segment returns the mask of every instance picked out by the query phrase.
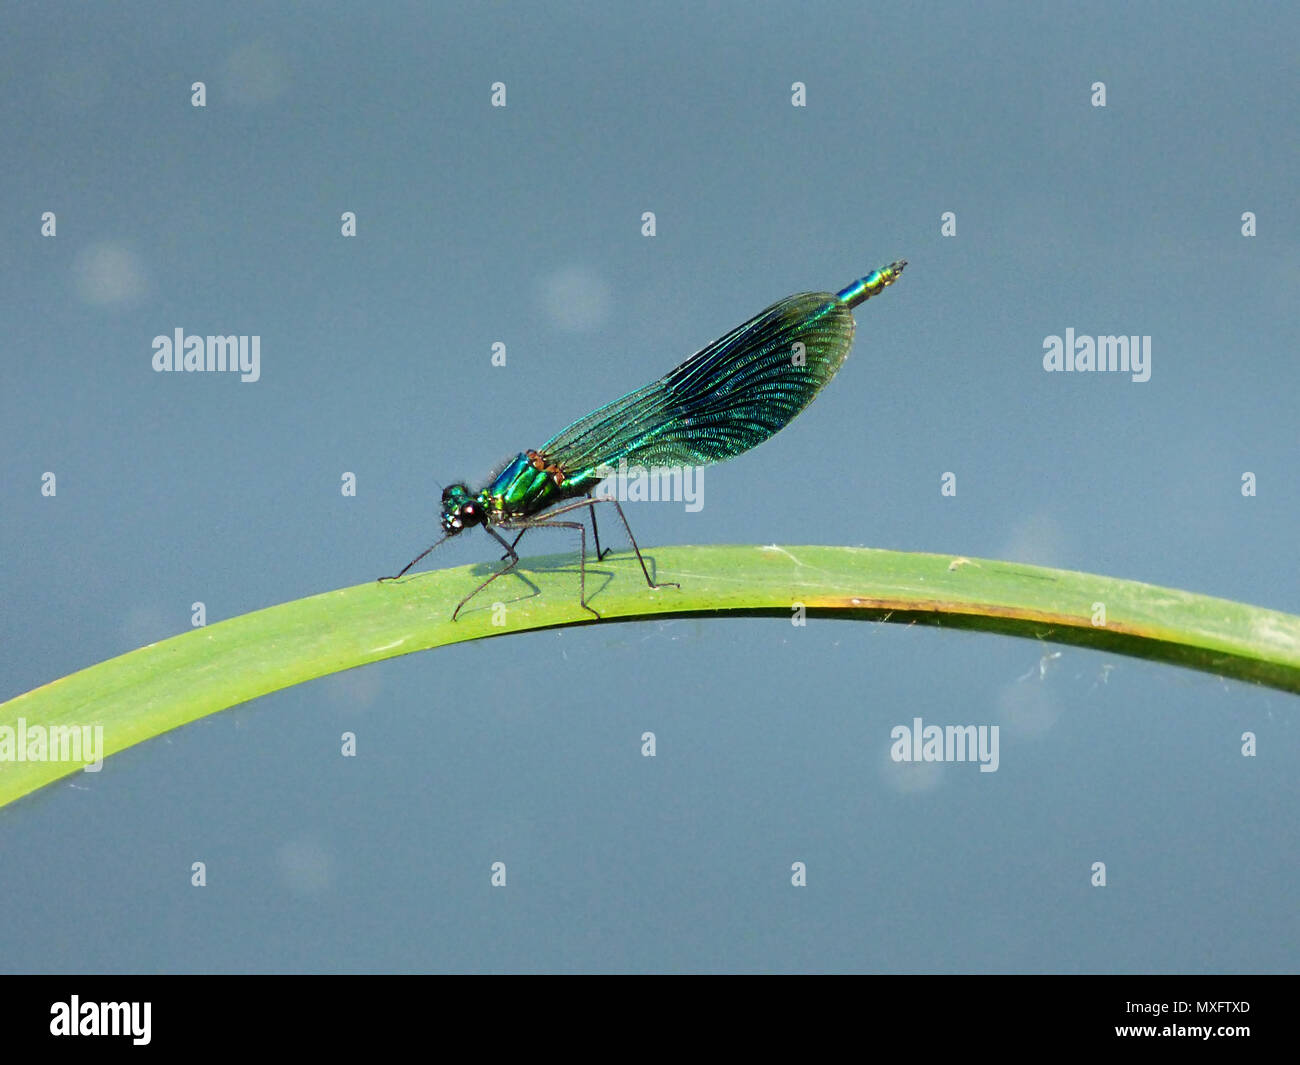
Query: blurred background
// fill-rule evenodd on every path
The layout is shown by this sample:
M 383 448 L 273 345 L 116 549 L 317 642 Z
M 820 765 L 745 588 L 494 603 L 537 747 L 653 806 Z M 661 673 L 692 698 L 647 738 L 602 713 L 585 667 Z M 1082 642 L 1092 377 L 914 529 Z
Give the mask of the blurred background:
M 6 7 L 0 102 L 4 380 L 0 396 L 0 700 L 187 628 L 197 600 L 213 621 L 393 572 L 437 537 L 439 484 L 472 482 L 794 291 L 833 290 L 898 257 L 911 263 L 900 284 L 858 310 L 858 338 L 845 369 L 807 412 L 766 445 L 706 472 L 704 508 L 634 503 L 628 515 L 640 543 L 851 544 L 1009 559 L 1109 574 L 1300 612 L 1298 443 L 1297 10 L 1289 5 L 880 5 L 806 4 L 297 5 L 55 2 Z M 725 619 L 601 625 L 465 644 L 372 665 L 242 705 L 127 751 L 0 810 L 0 886 L 15 915 L 0 934 L 5 972 L 492 971 L 1272 972 L 1296 969 L 1300 725 L 1295 697 L 1165 666 L 1031 641 L 886 624 Z M 918 716 L 928 723 L 1001 726 L 1000 768 L 891 762 L 889 730 Z M 152 340 L 176 331 L 260 336 L 261 377 L 154 373 Z M 1151 336 L 1151 376 L 1044 373 L 1043 342 L 1065 332 Z M 494 560 L 494 544 L 475 533 L 438 550 L 435 567 Z M 531 534 L 526 554 L 576 550 L 563 534 Z M 339 757 L 342 732 L 358 734 L 358 757 Z M 207 863 L 208 887 L 190 887 L 191 862 Z M 489 886 L 492 862 L 506 862 L 508 886 Z M 808 887 L 791 886 L 791 863 L 806 862 Z

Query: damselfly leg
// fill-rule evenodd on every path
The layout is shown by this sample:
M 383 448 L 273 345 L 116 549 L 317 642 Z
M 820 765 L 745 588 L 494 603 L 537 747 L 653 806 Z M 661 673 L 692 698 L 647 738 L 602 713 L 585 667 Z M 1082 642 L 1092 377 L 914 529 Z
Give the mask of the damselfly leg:
M 594 520 L 594 507 L 602 501 L 613 504 L 625 528 L 649 588 L 656 589 L 668 586 L 681 587 L 678 582 L 656 582 L 652 579 L 626 517 L 617 498 L 588 498 L 559 507 L 537 518 L 514 520 L 500 523 L 501 528 L 520 531 L 513 543 L 508 543 L 491 526 L 485 526 L 486 531 L 506 548 L 508 563 L 487 578 L 460 602 L 453 613 L 452 620 L 456 620 L 460 610 L 493 581 L 512 570 L 519 563 L 519 557 L 514 548 L 525 531 L 537 528 L 569 528 L 578 530 L 580 535 L 580 604 L 598 619 L 602 616 L 588 605 L 585 595 L 586 532 L 583 522 L 555 521 L 556 517 L 581 508 L 589 508 Z M 605 548 L 606 555 L 613 548 Z
M 607 547 L 602 551 L 600 544 L 595 511 L 594 507 L 590 512 L 598 562 L 600 561 L 612 551 L 612 547 Z M 509 545 L 512 549 L 516 547 L 529 526 L 525 526 Z M 589 491 L 586 497 L 594 502 L 596 501 Z M 501 556 L 501 561 L 507 560 L 509 554 Z M 626 526 L 626 518 L 623 522 Z

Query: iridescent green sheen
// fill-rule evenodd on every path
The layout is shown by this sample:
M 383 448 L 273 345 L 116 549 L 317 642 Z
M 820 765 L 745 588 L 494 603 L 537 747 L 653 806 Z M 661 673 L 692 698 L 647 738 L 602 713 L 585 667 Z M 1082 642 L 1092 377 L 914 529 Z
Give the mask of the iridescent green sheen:
M 838 293 L 838 298 L 852 308 L 857 306 L 897 280 L 898 276 L 906 265 L 906 261 L 899 261 L 877 270 L 855 282 Z

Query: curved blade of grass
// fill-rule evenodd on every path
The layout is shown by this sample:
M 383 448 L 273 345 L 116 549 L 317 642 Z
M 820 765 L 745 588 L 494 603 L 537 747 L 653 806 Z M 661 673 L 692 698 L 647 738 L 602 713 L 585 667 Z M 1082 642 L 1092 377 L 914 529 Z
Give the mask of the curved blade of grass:
M 216 711 L 319 676 L 443 644 L 566 624 L 595 624 L 668 615 L 736 614 L 790 617 L 795 603 L 817 616 L 927 623 L 1068 643 L 1170 663 L 1300 693 L 1300 617 L 1230 601 L 1102 576 L 996 561 L 845 547 L 658 547 L 646 554 L 658 581 L 679 581 L 682 587 L 648 590 L 633 557 L 609 558 L 588 566 L 588 599 L 605 619 L 597 623 L 578 605 L 576 557 L 563 555 L 522 560 L 516 576 L 502 578 L 450 622 L 454 607 L 492 568 L 480 565 L 424 573 L 396 582 L 373 582 L 294 601 L 197 629 L 90 667 L 0 704 L 0 806 L 82 767 L 78 761 L 16 760 L 30 749 L 34 728 L 102 726 L 104 756 Z

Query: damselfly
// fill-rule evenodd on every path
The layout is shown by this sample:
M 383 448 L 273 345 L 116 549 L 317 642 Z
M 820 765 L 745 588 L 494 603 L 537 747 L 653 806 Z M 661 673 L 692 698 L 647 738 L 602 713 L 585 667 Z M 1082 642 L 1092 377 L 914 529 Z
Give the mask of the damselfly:
M 599 619 L 585 598 L 586 534 L 582 521 L 556 521 L 558 517 L 587 507 L 591 515 L 598 561 L 611 549 L 600 550 L 594 507 L 603 501 L 614 504 L 651 590 L 675 583 L 653 581 L 617 498 L 592 498 L 592 490 L 623 460 L 629 466 L 700 466 L 732 458 L 767 440 L 799 414 L 831 379 L 847 357 L 856 327 L 851 310 L 896 281 L 907 262 L 897 261 L 862 278 L 837 293 L 805 293 L 788 296 L 698 352 L 663 377 L 574 422 L 540 448 L 521 453 L 476 494 L 461 482 L 443 490 L 441 524 L 444 535 L 392 578 L 401 577 L 444 541 L 480 524 L 505 549 L 504 564 L 458 603 L 452 621 L 469 600 L 520 562 L 515 547 L 526 530 L 537 528 L 572 528 L 580 533 L 580 603 Z M 510 543 L 496 529 L 519 532 Z

